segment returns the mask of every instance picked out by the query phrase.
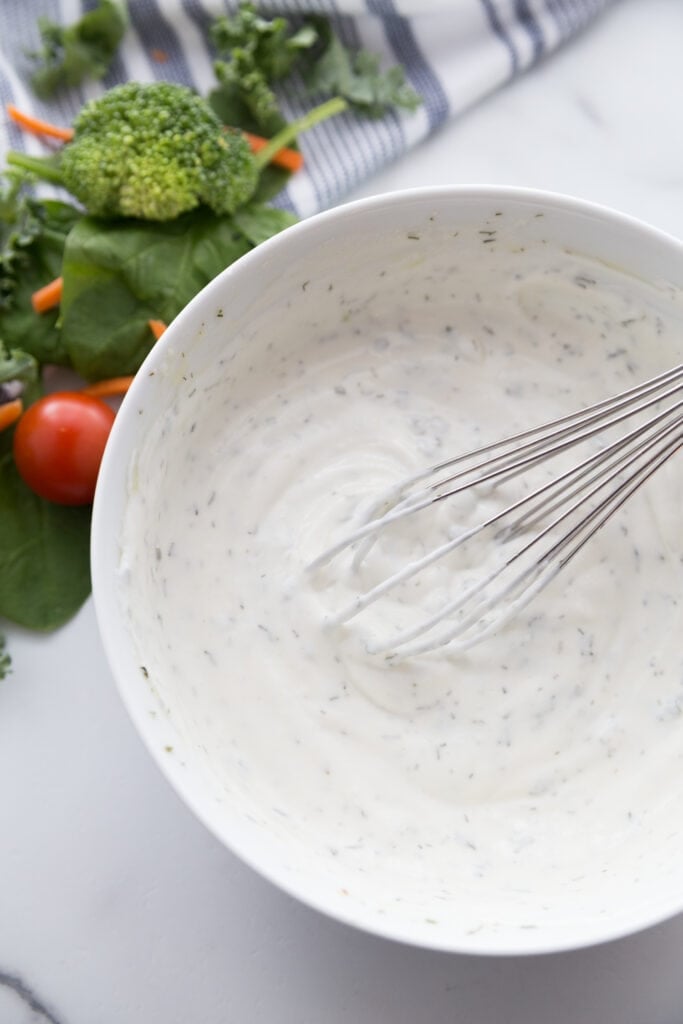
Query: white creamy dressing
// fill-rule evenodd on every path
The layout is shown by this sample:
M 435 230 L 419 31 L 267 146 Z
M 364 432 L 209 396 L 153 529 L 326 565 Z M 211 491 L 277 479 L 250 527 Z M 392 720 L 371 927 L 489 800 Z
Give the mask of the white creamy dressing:
M 204 759 L 224 798 L 283 840 L 294 865 L 324 856 L 331 883 L 382 914 L 402 903 L 418 916 L 429 903 L 434 926 L 457 909 L 463 932 L 496 927 L 504 915 L 537 928 L 548 905 L 579 916 L 600 891 L 606 914 L 619 905 L 626 875 L 637 888 L 642 858 L 660 860 L 658 874 L 674 876 L 683 843 L 683 668 L 681 596 L 683 462 L 673 458 L 535 602 L 485 644 L 459 654 L 444 648 L 422 657 L 393 662 L 366 653 L 364 637 L 416 619 L 412 592 L 389 596 L 347 626 L 325 630 L 324 619 L 358 590 L 343 564 L 309 575 L 306 564 L 347 530 L 358 507 L 402 477 L 456 452 L 603 397 L 675 364 L 683 352 L 683 302 L 670 288 L 655 289 L 570 253 L 516 252 L 501 246 L 493 256 L 507 283 L 493 287 L 488 265 L 479 257 L 395 268 L 364 268 L 353 281 L 309 280 L 285 317 L 268 314 L 197 377 L 179 385 L 177 403 L 149 431 L 136 462 L 122 547 L 122 587 L 146 676 L 180 732 Z M 416 542 L 414 523 L 373 557 L 382 570 L 399 567 Z M 446 583 L 438 566 L 425 585 L 429 595 Z

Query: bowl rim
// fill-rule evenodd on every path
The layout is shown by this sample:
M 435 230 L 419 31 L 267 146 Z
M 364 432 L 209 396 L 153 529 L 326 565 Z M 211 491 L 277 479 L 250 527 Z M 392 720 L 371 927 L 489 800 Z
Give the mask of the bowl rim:
M 149 713 L 132 697 L 128 671 L 118 642 L 125 631 L 113 592 L 110 565 L 118 541 L 112 520 L 110 491 L 119 465 L 120 475 L 135 449 L 126 443 L 130 422 L 134 422 L 133 409 L 144 397 L 152 373 L 185 330 L 190 320 L 229 280 L 249 274 L 253 264 L 287 249 L 295 235 L 303 238 L 367 210 L 378 210 L 408 203 L 488 200 L 541 206 L 567 214 L 583 214 L 634 233 L 683 257 L 683 240 L 636 217 L 601 204 L 567 194 L 535 188 L 512 186 L 461 184 L 395 190 L 347 202 L 304 219 L 257 246 L 221 272 L 193 298 L 168 327 L 144 361 L 122 403 L 123 416 L 117 415 L 104 456 L 93 505 L 90 552 L 93 598 L 97 624 L 105 655 L 120 697 L 137 734 L 166 780 L 192 813 L 222 845 L 263 878 L 303 904 L 357 930 L 417 948 L 450 953 L 506 957 L 562 953 L 617 940 L 662 923 L 683 911 L 683 896 L 665 906 L 651 907 L 648 913 L 626 915 L 618 922 L 594 921 L 585 941 L 537 939 L 529 932 L 519 944 L 504 941 L 470 942 L 443 941 L 436 930 L 431 938 L 411 935 L 409 927 L 392 927 L 391 919 L 345 911 L 341 902 L 312 896 L 305 884 L 297 885 L 244 849 L 244 844 L 228 839 L 206 806 L 198 805 L 196 784 L 175 758 L 169 758 L 151 734 Z

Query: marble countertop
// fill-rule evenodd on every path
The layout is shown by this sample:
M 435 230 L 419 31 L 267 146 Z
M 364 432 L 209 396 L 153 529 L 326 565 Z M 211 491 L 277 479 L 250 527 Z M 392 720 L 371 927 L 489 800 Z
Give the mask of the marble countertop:
M 99 641 L 90 601 L 73 622 L 54 635 L 39 638 L 8 629 L 15 670 L 0 687 L 0 1017 L 2 1024 L 218 1024 L 247 1021 L 251 1024 L 446 1024 L 546 1024 L 668 1024 L 683 1019 L 683 917 L 621 941 L 573 953 L 536 958 L 487 958 L 452 956 L 411 949 L 354 931 L 293 902 L 223 849 L 178 800 L 145 752 L 122 707 Z M 410 186 L 459 182 L 517 184 L 570 193 L 621 209 L 683 238 L 683 133 L 681 129 L 683 6 L 679 0 L 620 0 L 580 38 L 532 72 L 478 106 L 419 149 L 364 186 L 362 195 Z

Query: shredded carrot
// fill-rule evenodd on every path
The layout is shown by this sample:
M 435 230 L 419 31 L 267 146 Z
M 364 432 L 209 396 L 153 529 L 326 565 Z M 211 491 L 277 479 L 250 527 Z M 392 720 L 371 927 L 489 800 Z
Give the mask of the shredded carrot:
M 97 398 L 113 397 L 125 394 L 128 389 L 134 380 L 134 375 L 123 376 L 102 380 L 86 386 L 82 389 L 82 393 Z
M 303 156 L 300 152 L 292 148 L 284 147 L 276 152 L 273 156 L 271 162 L 291 172 L 295 172 L 301 169 L 304 163 Z M 256 153 L 261 150 L 268 144 L 269 140 L 257 135 L 243 131 L 243 134 L 253 152 Z
M 21 111 L 14 104 L 8 103 L 5 108 L 10 119 L 24 130 L 34 134 L 55 138 L 67 142 L 73 140 L 74 132 L 72 128 L 58 126 Z
M 23 403 L 20 397 L 0 405 L 0 432 L 13 424 L 19 419 L 23 412 Z
M 157 340 L 159 339 L 166 329 L 166 325 L 163 321 L 156 319 L 149 319 L 148 322 L 150 329 Z
M 48 311 L 58 306 L 61 302 L 63 289 L 63 278 L 60 276 L 55 279 L 33 293 L 31 299 L 32 305 L 35 312 L 40 314 Z
M 158 63 L 166 63 L 169 59 L 169 55 L 165 50 L 158 48 L 152 48 L 150 51 L 150 55 L 151 59 Z

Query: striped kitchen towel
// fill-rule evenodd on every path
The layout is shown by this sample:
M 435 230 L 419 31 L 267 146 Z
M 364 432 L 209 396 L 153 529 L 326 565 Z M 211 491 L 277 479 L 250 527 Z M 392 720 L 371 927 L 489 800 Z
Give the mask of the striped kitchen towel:
M 364 47 L 381 55 L 386 65 L 402 63 L 408 80 L 423 99 L 417 113 L 393 112 L 375 121 L 348 112 L 311 130 L 301 140 L 306 170 L 296 175 L 280 201 L 302 216 L 335 204 L 363 180 L 438 129 L 450 117 L 459 116 L 474 103 L 542 59 L 587 26 L 613 0 L 275 0 L 262 10 L 300 15 L 310 12 L 327 14 L 341 39 L 351 47 Z M 129 0 L 130 25 L 118 57 L 104 82 L 89 84 L 47 104 L 35 99 L 28 85 L 30 66 L 26 53 L 39 47 L 37 17 L 42 14 L 54 21 L 72 22 L 92 4 L 85 0 L 0 0 L 0 103 L 9 103 L 67 125 L 84 102 L 120 81 L 162 79 L 185 83 L 206 94 L 214 83 L 207 28 L 215 15 L 234 12 L 238 3 L 219 0 Z M 36 154 L 45 151 L 40 141 L 26 136 L 3 119 L 0 137 L 0 160 L 8 148 L 24 148 Z M 282 98 L 285 114 L 294 117 L 311 104 L 303 91 L 291 90 Z M 161 49 L 166 57 L 162 64 L 154 57 Z

